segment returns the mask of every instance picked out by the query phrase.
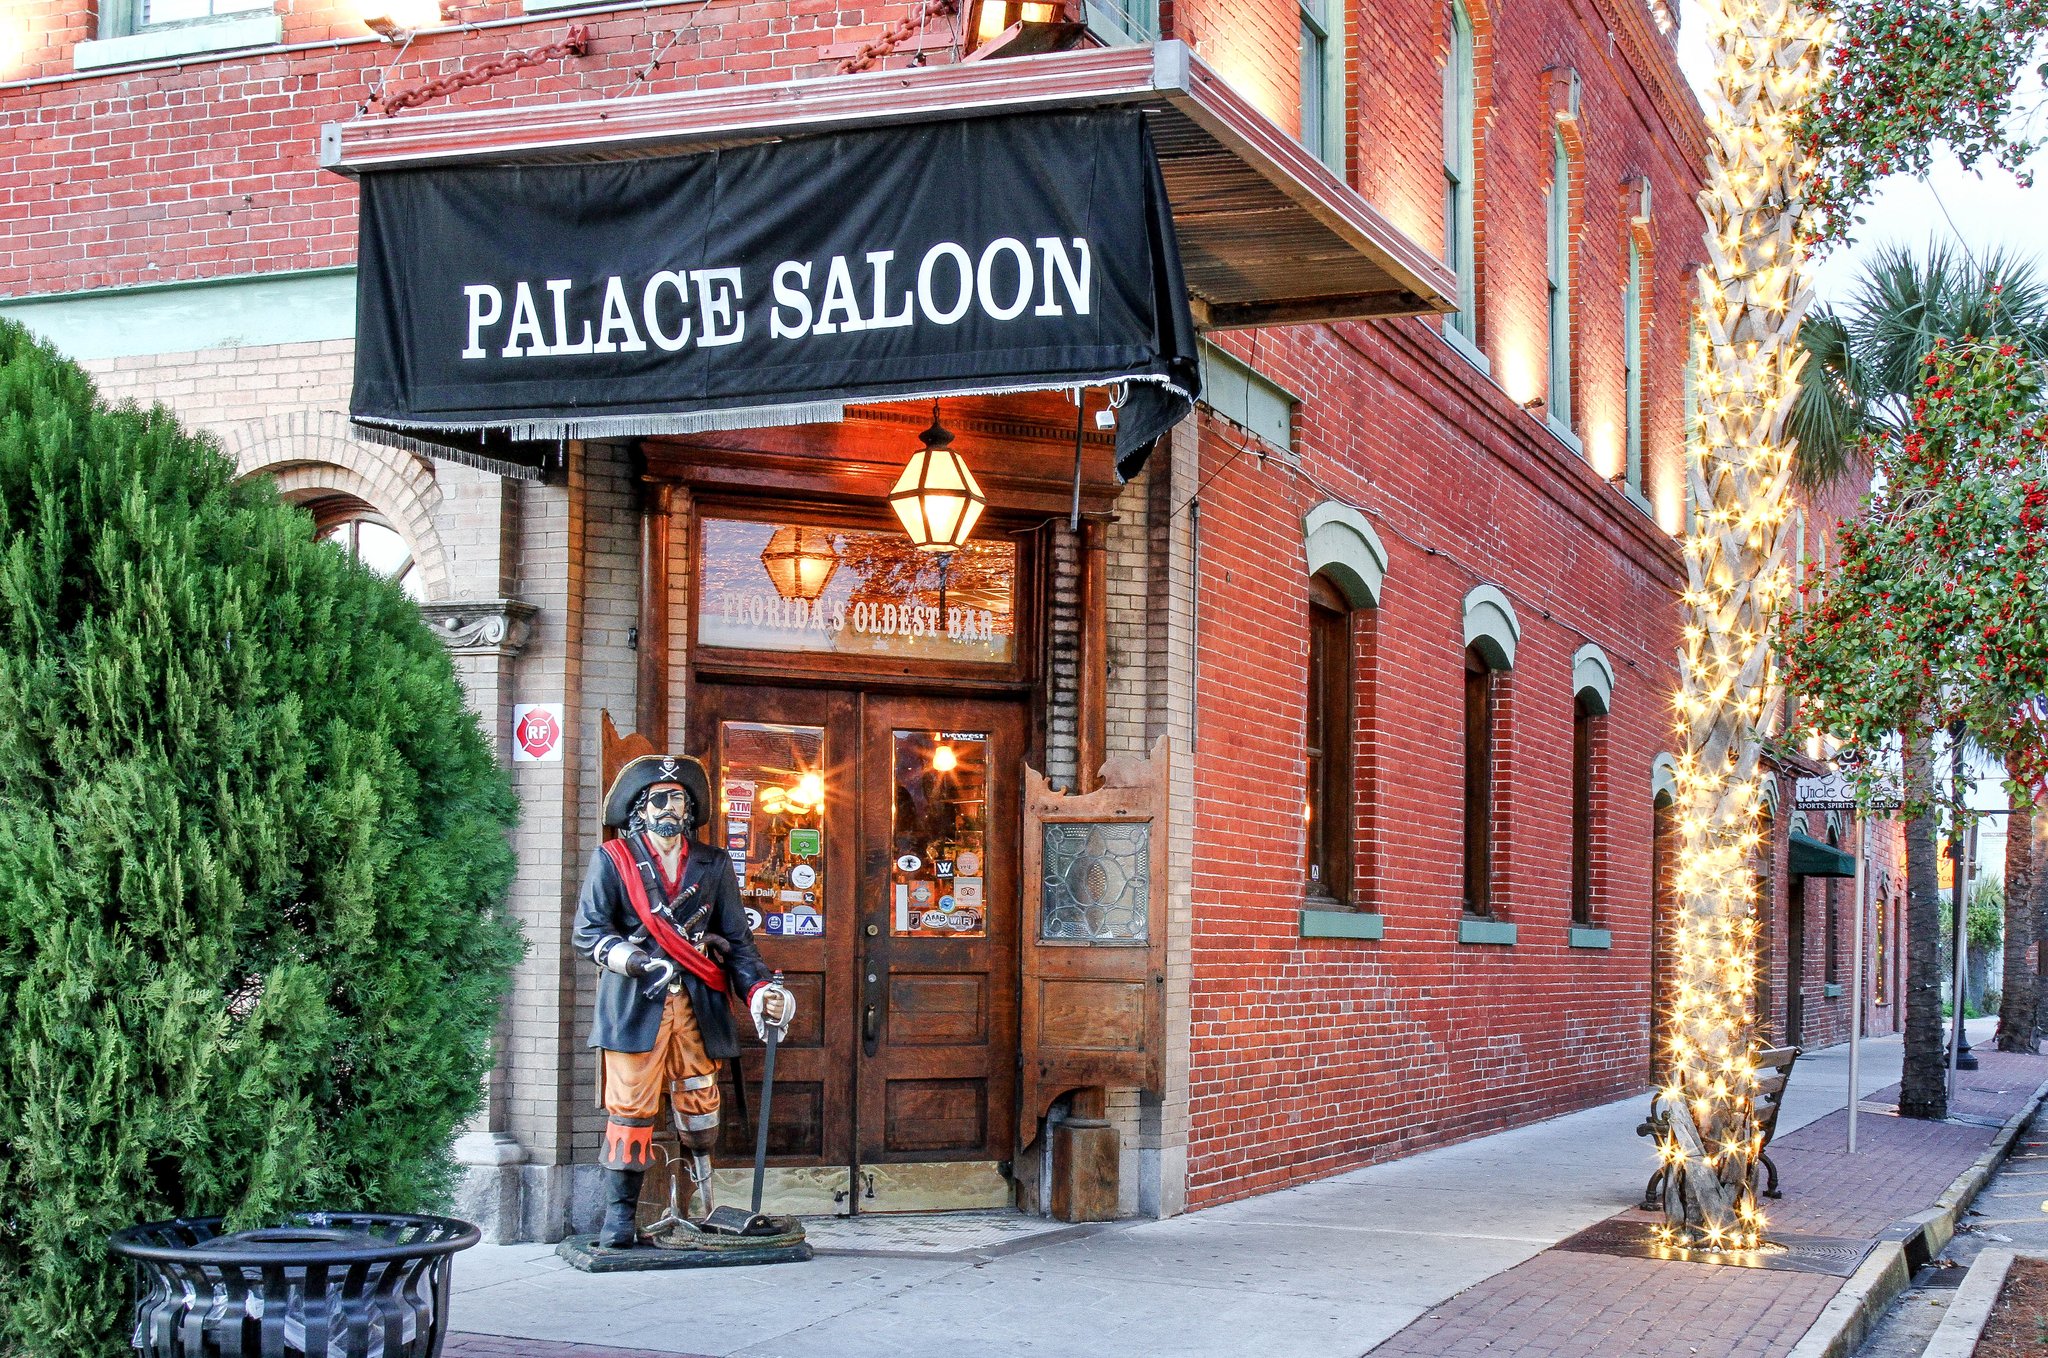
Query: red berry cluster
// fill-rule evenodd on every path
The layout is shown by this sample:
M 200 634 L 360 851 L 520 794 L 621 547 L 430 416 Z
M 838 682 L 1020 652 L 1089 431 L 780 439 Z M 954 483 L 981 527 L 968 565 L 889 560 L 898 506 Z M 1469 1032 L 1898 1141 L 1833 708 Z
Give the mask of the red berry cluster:
M 1967 168 L 1986 160 L 2032 183 L 2021 165 L 2037 144 L 2010 131 L 2016 95 L 2048 26 L 2048 0 L 1822 0 L 1834 15 L 1838 35 L 1822 85 L 1804 112 L 1798 137 L 1817 166 L 1806 192 L 1809 232 L 1822 246 L 1844 241 L 1860 220 L 1858 213 L 1880 179 L 1894 173 L 1926 174 L 1937 146 L 1945 146 Z
M 2042 413 L 2043 370 L 2013 345 L 1972 340 L 1938 344 L 1922 361 L 1923 375 L 1907 428 L 1870 441 L 1878 476 L 1862 517 L 1839 526 L 1837 565 L 1825 572 L 1810 567 L 1799 604 L 1779 621 L 1779 653 L 1788 689 L 1799 698 L 1803 732 L 1833 736 L 1854 751 L 1875 752 L 1895 733 L 1960 720 L 1987 746 L 2012 758 L 2011 768 L 2048 770 L 2048 720 L 2015 720 L 2015 714 L 2048 692 L 2048 576 L 2040 565 L 2048 532 L 2048 414 Z

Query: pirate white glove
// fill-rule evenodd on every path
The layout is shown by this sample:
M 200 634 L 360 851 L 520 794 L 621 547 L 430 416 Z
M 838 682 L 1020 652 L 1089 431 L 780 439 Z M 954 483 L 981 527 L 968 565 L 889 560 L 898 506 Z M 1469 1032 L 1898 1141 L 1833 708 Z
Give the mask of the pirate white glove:
M 769 1028 L 775 1028 L 778 1042 L 786 1037 L 796 1011 L 794 996 L 783 986 L 771 983 L 756 990 L 749 1002 L 749 1010 L 759 1038 L 765 1043 Z

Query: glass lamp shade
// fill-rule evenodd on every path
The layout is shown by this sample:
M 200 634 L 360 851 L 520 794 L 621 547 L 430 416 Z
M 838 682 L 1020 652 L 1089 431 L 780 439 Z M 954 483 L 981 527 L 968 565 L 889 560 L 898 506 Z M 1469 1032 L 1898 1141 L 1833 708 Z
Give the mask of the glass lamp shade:
M 953 553 L 966 543 L 986 506 L 986 498 L 967 464 L 950 447 L 953 435 L 935 420 L 921 436 L 923 446 L 913 454 L 888 497 L 914 547 L 937 554 Z
M 977 42 L 987 41 L 999 35 L 1012 24 L 1017 22 L 1050 23 L 1061 17 L 1061 6 L 1056 3 L 1039 3 L 1023 0 L 976 0 L 972 8 L 974 17 L 971 27 Z
M 840 559 L 830 530 L 800 525 L 783 525 L 772 533 L 761 554 L 761 562 L 779 596 L 785 599 L 811 601 L 819 599 L 838 568 Z

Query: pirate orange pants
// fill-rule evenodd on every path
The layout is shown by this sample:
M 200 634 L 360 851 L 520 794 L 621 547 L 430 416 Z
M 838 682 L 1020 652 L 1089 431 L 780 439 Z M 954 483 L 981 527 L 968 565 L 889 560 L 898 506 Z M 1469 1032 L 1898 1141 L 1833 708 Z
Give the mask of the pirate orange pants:
M 647 1052 L 602 1051 L 599 1072 L 599 1101 L 609 1115 L 601 1163 L 607 1169 L 646 1170 L 650 1161 L 654 1128 L 665 1092 L 684 1146 L 708 1150 L 715 1139 L 720 1101 L 716 1061 L 709 1057 L 688 995 L 678 991 L 667 996 L 655 1045 Z

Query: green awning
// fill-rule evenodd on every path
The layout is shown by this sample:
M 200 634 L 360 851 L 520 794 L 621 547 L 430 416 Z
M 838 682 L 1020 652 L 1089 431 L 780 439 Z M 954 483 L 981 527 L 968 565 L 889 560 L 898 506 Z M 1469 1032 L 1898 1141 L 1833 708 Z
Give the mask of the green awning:
M 1804 832 L 1795 828 L 1790 834 L 1789 871 L 1792 876 L 1854 877 L 1854 861 L 1851 854 L 1815 839 Z

